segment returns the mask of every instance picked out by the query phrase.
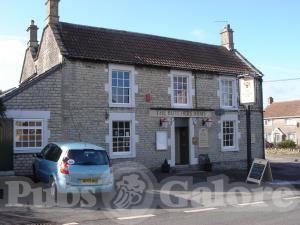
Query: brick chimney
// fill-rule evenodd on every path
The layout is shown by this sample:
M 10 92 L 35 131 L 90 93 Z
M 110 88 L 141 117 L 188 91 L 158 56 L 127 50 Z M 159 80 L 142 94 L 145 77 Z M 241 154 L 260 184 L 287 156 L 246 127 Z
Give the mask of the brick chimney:
M 268 105 L 271 105 L 274 101 L 273 97 L 269 97 L 268 100 Z
M 230 24 L 227 24 L 221 31 L 220 33 L 221 37 L 221 45 L 225 47 L 229 50 L 234 50 L 233 36 L 233 32 L 235 32 L 230 28 Z
M 38 27 L 34 24 L 34 20 L 31 20 L 31 24 L 28 28 L 27 30 L 29 38 L 28 45 L 29 48 L 32 48 L 32 50 L 36 50 L 38 47 L 38 42 L 37 35 Z
M 46 25 L 51 24 L 57 24 L 59 21 L 59 1 L 61 0 L 46 0 L 46 17 L 45 21 Z

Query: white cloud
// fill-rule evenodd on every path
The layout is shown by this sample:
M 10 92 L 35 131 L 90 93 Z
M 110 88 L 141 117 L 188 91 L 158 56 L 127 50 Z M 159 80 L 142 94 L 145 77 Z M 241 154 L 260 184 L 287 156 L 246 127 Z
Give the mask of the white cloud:
M 196 28 L 192 30 L 191 34 L 199 40 L 203 40 L 204 38 L 205 32 L 203 30 Z
M 19 81 L 21 70 L 25 52 L 26 46 L 26 42 L 24 38 L 23 37 L 7 36 L 0 36 L 0 90 L 6 90 L 13 87 L 17 86 Z

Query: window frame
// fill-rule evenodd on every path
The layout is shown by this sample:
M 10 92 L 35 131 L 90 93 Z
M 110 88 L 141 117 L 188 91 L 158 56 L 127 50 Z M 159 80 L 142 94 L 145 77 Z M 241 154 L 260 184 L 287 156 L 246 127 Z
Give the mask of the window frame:
M 44 120 L 42 119 L 35 119 L 29 118 L 31 119 L 14 119 L 14 123 L 13 125 L 14 133 L 13 142 L 14 151 L 18 151 L 23 152 L 25 153 L 29 151 L 30 152 L 38 152 L 42 150 L 45 145 L 44 136 Z M 40 127 L 42 131 L 41 136 L 41 146 L 39 147 L 17 147 L 16 144 L 17 129 L 24 129 L 24 126 L 17 126 L 16 123 L 18 122 L 41 122 L 42 124 L 42 125 L 38 127 Z M 28 126 L 28 129 L 30 129 L 30 126 Z M 35 127 L 36 129 L 36 126 Z
M 272 126 L 273 124 L 273 120 L 271 119 L 264 119 L 264 126 Z
M 132 158 L 136 157 L 136 142 L 137 137 L 135 131 L 136 133 L 135 122 L 136 124 L 135 117 L 135 113 L 110 113 L 108 122 L 109 124 L 109 131 L 108 140 L 106 141 L 109 145 L 109 155 L 111 159 L 124 158 Z M 113 122 L 115 121 L 119 121 L 130 122 L 130 151 L 128 152 L 113 152 Z
M 239 122 L 238 117 L 235 113 L 234 115 L 230 114 L 231 115 L 223 115 L 221 118 L 220 124 L 221 130 L 219 137 L 221 140 L 221 151 L 224 152 L 230 152 L 239 151 L 239 140 L 240 136 L 239 127 Z M 224 138 L 223 125 L 225 121 L 233 121 L 234 129 L 234 139 L 233 141 L 234 145 L 232 146 L 224 146 Z
M 135 71 L 134 66 L 122 65 L 113 64 L 109 64 L 109 71 L 108 69 L 109 77 L 109 84 L 108 82 L 109 88 L 109 106 L 112 107 L 129 107 L 127 108 L 135 107 L 135 95 L 136 91 L 135 82 Z M 112 88 L 113 90 L 112 83 L 112 73 L 113 71 L 128 72 L 129 72 L 129 103 L 114 103 L 112 100 Z
M 221 77 L 219 80 L 219 89 L 220 103 L 220 107 L 223 109 L 233 110 L 238 108 L 238 99 L 237 80 L 235 77 Z M 228 106 L 224 105 L 224 94 L 223 85 L 223 81 L 228 81 L 232 82 L 232 106 Z
M 287 139 L 290 140 L 294 141 L 297 145 L 297 137 L 296 132 L 289 132 L 287 135 Z M 293 135 L 294 137 L 294 139 L 290 139 L 290 135 Z
M 171 106 L 174 108 L 192 108 L 193 104 L 192 103 L 194 93 L 192 83 L 192 74 L 191 72 L 183 71 L 172 70 L 170 74 L 171 74 L 171 85 L 170 89 L 171 93 Z M 175 103 L 174 88 L 174 77 L 186 77 L 187 79 L 187 102 L 186 104 L 180 103 Z
M 285 118 L 284 120 L 284 124 L 287 126 L 296 126 L 297 123 L 295 119 L 291 118 Z
M 129 133 L 130 131 L 129 140 L 129 151 L 125 151 L 121 152 L 119 151 L 115 152 L 113 146 L 112 149 L 112 154 L 117 155 L 128 155 L 130 153 L 132 145 L 131 147 L 132 142 L 131 144 L 132 137 L 131 139 L 132 133 L 131 134 L 132 130 L 132 121 L 126 120 L 121 120 L 123 121 L 117 120 L 112 120 L 112 123 L 111 121 L 113 128 L 114 131 L 114 128 L 113 123 L 117 122 L 118 123 L 122 122 L 123 123 L 129 123 Z M 113 132 L 112 133 L 112 141 L 113 145 L 114 143 L 113 139 L 116 138 L 126 138 L 126 137 L 128 138 L 129 137 L 125 135 L 127 134 L 124 134 L 122 137 L 118 135 L 119 136 L 114 136 Z M 117 128 L 120 129 L 120 127 Z M 118 140 L 117 143 L 119 143 Z

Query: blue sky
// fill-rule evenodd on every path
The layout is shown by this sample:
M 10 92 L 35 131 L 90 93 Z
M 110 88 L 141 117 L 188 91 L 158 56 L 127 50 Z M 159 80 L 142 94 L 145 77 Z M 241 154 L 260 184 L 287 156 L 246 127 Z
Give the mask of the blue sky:
M 235 47 L 265 74 L 264 80 L 274 80 L 288 78 L 300 78 L 300 44 L 299 40 L 300 34 L 300 1 L 292 0 L 283 1 L 275 0 L 253 0 L 249 1 L 237 0 L 188 0 L 184 1 L 174 0 L 153 0 L 149 1 L 133 0 L 61 0 L 60 5 L 60 17 L 62 21 L 103 27 L 160 35 L 214 44 L 220 44 L 219 30 L 226 24 L 218 21 L 228 21 L 234 30 L 234 37 Z M 7 89 L 18 84 L 25 49 L 27 41 L 27 35 L 26 31 L 31 19 L 34 19 L 39 27 L 39 35 L 44 25 L 45 11 L 45 0 L 12 0 L 0 2 L 0 89 Z M 269 96 L 273 96 L 275 101 L 279 100 L 300 99 L 300 92 L 298 88 L 300 80 L 283 82 L 265 83 L 264 88 L 265 99 Z

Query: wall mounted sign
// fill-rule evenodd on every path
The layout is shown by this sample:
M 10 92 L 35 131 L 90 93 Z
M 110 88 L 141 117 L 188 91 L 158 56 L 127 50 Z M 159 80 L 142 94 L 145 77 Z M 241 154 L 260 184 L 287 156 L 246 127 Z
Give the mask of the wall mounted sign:
M 199 140 L 198 144 L 200 148 L 201 147 L 204 148 L 209 147 L 208 134 L 208 129 L 206 128 L 200 128 L 199 131 Z
M 187 110 L 175 110 L 169 109 L 171 110 L 166 110 L 162 109 L 162 110 L 151 109 L 149 114 L 151 118 L 152 117 L 196 117 L 207 118 L 211 118 L 212 116 L 212 112 L 208 111 Z
M 168 141 L 167 132 L 165 131 L 157 131 L 156 134 L 156 149 L 159 150 L 167 150 L 168 146 Z
M 261 184 L 262 180 L 271 181 L 273 180 L 272 174 L 269 161 L 268 160 L 260 159 L 254 159 L 246 181 L 247 183 L 248 181 L 253 182 L 259 184 Z
M 255 102 L 255 82 L 253 77 L 244 77 L 239 79 L 240 97 L 240 104 L 254 104 Z

